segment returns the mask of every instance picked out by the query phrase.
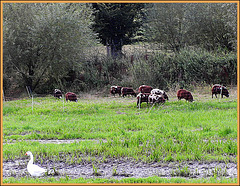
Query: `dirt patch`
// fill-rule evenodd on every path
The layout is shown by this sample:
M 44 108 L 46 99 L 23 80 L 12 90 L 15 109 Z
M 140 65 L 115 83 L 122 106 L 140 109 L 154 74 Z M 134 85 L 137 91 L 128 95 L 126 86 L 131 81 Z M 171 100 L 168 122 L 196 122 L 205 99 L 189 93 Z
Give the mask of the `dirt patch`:
M 96 139 L 75 139 L 61 140 L 55 139 L 57 140 L 10 140 L 3 142 L 3 146 L 5 144 L 13 143 L 22 142 L 20 141 L 31 142 L 38 142 L 42 144 L 50 144 L 48 143 L 57 144 L 61 144 L 76 143 L 83 141 L 89 141 L 93 142 L 100 143 L 100 140 Z M 104 143 L 108 141 L 104 139 L 101 139 L 101 143 L 102 142 Z
M 49 170 L 48 177 L 54 177 L 58 178 L 67 176 L 72 179 L 81 177 L 86 178 L 106 178 L 108 179 L 112 178 L 116 179 L 120 179 L 128 177 L 137 178 L 142 178 L 146 177 L 157 176 L 165 178 L 176 177 L 199 178 L 203 178 L 215 176 L 220 177 L 233 178 L 237 178 L 237 163 L 210 162 L 189 161 L 180 163 L 178 162 L 155 162 L 151 163 L 141 162 L 137 162 L 126 159 L 107 159 L 109 160 L 89 162 L 91 161 L 81 161 L 80 163 L 68 164 L 64 161 L 56 161 L 46 160 L 41 166 L 46 168 Z M 8 161 L 3 161 L 3 178 L 14 177 L 18 178 L 19 177 L 30 176 L 26 169 L 29 159 L 18 159 L 20 160 Z M 36 164 L 40 165 L 40 162 L 36 162 Z
M 3 146 L 5 144 L 15 143 L 23 141 L 28 142 L 38 142 L 42 144 L 61 144 L 78 143 L 83 141 L 87 141 L 96 143 L 100 143 L 101 140 L 101 143 L 105 143 L 108 141 L 105 139 L 100 139 L 102 140 L 94 139 L 73 139 L 61 140 L 57 139 L 55 140 L 6 140 L 3 142 Z M 211 140 L 210 139 L 211 143 L 216 143 L 220 142 L 222 143 L 226 143 L 230 140 L 228 139 L 217 139 L 219 140 L 215 139 L 217 140 Z M 210 140 L 208 139 L 203 139 L 203 141 L 207 143 Z M 231 141 L 236 142 L 237 142 L 237 139 L 230 139 Z M 174 138 L 173 141 L 176 141 Z M 120 140 L 123 141 L 125 140 Z

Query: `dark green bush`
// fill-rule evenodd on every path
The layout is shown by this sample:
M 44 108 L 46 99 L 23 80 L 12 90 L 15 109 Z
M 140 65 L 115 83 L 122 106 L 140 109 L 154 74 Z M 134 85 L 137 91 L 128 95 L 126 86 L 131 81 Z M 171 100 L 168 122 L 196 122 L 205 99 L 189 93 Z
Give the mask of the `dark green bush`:
M 177 85 L 180 86 L 187 87 L 191 85 L 198 85 L 207 84 L 211 85 L 217 83 L 227 85 L 231 84 L 236 85 L 237 81 L 237 54 L 233 53 L 212 53 L 205 50 L 199 49 L 189 49 L 187 48 L 182 50 L 178 53 L 170 54 L 163 54 L 159 53 L 154 56 L 149 60 L 142 60 L 136 61 L 132 67 L 130 67 L 135 83 L 139 85 L 142 84 L 148 84 L 156 87 L 165 89 L 172 88 Z M 224 77 L 224 69 L 228 73 Z
M 237 53 L 210 52 L 203 49 L 189 48 L 185 48 L 176 53 L 165 51 L 167 52 L 160 51 L 149 53 L 149 58 L 144 58 L 145 54 L 142 52 L 136 51 L 132 54 L 135 55 L 133 60 L 127 55 L 122 58 L 118 58 L 114 59 L 101 55 L 92 56 L 84 61 L 79 62 L 79 67 L 74 70 L 75 76 L 68 82 L 69 77 L 57 80 L 51 77 L 42 82 L 35 90 L 36 93 L 41 94 L 52 93 L 55 88 L 60 88 L 63 92 L 72 91 L 77 93 L 81 92 L 98 91 L 102 92 L 107 89 L 112 85 L 132 87 L 135 89 L 144 84 L 150 85 L 155 88 L 159 88 L 167 91 L 170 89 L 176 90 L 180 87 L 190 89 L 195 86 L 219 84 L 228 85 L 237 85 Z

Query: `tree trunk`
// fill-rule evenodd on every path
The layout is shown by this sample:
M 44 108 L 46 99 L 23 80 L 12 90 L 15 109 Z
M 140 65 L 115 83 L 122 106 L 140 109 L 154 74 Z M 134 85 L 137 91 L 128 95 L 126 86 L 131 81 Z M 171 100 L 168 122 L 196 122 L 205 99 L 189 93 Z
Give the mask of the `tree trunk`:
M 32 92 L 33 90 L 33 78 L 35 73 L 34 72 L 34 66 L 32 61 L 31 59 L 28 65 L 28 70 L 27 83 L 26 81 L 27 86 L 29 86 Z
M 107 43 L 107 55 L 110 56 L 110 54 L 112 58 L 122 57 L 122 45 L 123 47 L 121 39 L 117 38 L 111 38 L 113 39 L 109 39 Z
M 30 75 L 23 74 L 22 75 L 24 82 L 25 86 L 29 87 L 31 90 L 32 92 L 33 90 L 33 82 L 32 77 L 28 76 Z

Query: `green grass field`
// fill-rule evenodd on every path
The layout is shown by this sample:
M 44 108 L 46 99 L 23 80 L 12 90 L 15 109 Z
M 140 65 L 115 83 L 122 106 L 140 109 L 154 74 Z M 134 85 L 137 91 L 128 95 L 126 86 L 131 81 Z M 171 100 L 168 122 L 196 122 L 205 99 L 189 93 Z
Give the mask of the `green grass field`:
M 99 161 L 103 161 L 108 158 L 116 159 L 121 158 L 127 158 L 148 163 L 155 162 L 163 162 L 200 161 L 209 162 L 213 161 L 226 162 L 237 162 L 237 98 L 209 99 L 195 98 L 196 102 L 189 103 L 184 100 L 178 101 L 174 98 L 170 97 L 170 101 L 163 105 L 147 106 L 146 103 L 142 103 L 142 109 L 136 108 L 136 98 L 130 98 L 96 97 L 92 96 L 84 98 L 80 97 L 79 102 L 63 102 L 52 97 L 34 98 L 33 110 L 32 108 L 32 99 L 23 99 L 14 101 L 4 102 L 3 107 L 3 160 L 7 161 L 26 158 L 24 154 L 30 150 L 40 161 L 53 160 L 60 161 L 62 157 L 66 157 L 67 164 L 77 164 L 80 156 L 85 157 L 90 161 L 96 161 L 96 157 L 100 157 Z M 64 178 L 57 179 L 53 178 L 40 178 L 36 179 L 16 178 L 5 178 L 3 183 L 49 183 L 53 182 L 64 183 L 86 183 L 105 183 L 109 182 L 124 183 L 130 183 L 134 182 L 139 183 L 181 183 L 185 182 L 192 183 L 236 183 L 238 179 L 213 177 L 212 178 L 194 179 L 174 178 L 168 179 L 155 177 L 138 179 L 128 178 L 119 180 L 109 179 L 107 180 L 98 178 L 94 179 L 86 179 L 80 178 L 76 180 Z M 57 144 L 48 143 L 44 144 L 31 140 L 41 140 L 64 139 L 82 139 L 73 143 Z

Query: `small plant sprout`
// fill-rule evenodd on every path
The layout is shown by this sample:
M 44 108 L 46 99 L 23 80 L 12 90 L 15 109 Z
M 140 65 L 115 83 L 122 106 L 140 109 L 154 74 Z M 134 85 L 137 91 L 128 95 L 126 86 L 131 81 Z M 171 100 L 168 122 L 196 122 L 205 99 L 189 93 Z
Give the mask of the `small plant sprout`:
M 177 170 L 173 171 L 175 170 L 172 170 L 171 175 L 174 176 L 179 176 L 186 177 L 190 176 L 190 169 L 189 171 L 188 166 L 186 166 L 182 168 L 179 167 Z
M 82 162 L 82 158 L 80 156 L 77 161 L 77 163 L 81 163 Z
M 45 176 L 48 176 L 48 169 L 45 173 Z
M 196 168 L 195 172 L 196 170 L 195 174 L 197 175 L 201 175 L 200 174 L 197 168 Z
M 70 163 L 71 165 L 75 163 L 74 157 L 72 156 Z
M 68 182 L 69 178 L 69 175 L 68 177 L 67 173 L 65 178 Z
M 12 171 L 11 169 L 11 176 L 15 177 L 16 175 L 16 171 Z
M 221 168 L 217 167 L 215 167 L 212 171 L 212 173 L 213 177 L 217 177 L 219 174 L 221 170 Z
M 114 166 L 112 173 L 113 171 L 112 176 L 117 176 L 118 174 L 116 168 Z
M 53 169 L 53 176 L 57 175 L 61 175 L 60 174 L 55 168 L 54 166 Z
M 98 168 L 93 164 L 92 163 L 93 169 L 93 175 L 95 176 L 99 176 L 102 175 L 98 172 Z

